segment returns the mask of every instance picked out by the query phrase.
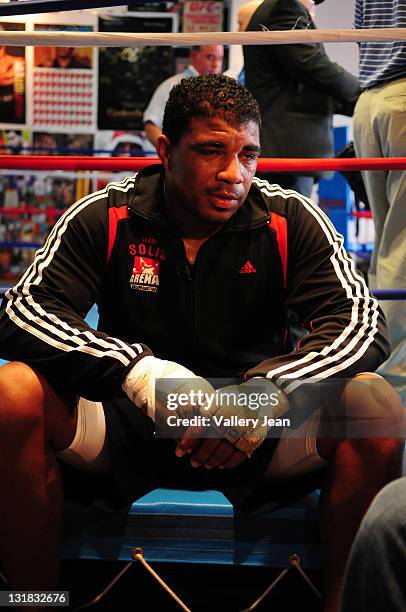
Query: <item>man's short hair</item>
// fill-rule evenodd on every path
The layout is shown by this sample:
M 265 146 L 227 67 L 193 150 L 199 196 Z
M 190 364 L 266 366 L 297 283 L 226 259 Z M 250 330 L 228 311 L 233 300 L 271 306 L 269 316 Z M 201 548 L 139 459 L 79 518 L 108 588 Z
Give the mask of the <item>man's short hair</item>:
M 236 80 L 223 74 L 205 74 L 195 77 L 185 78 L 172 88 L 165 108 L 162 131 L 169 139 L 175 145 L 187 130 L 193 118 L 220 118 L 232 125 L 238 126 L 250 121 L 255 122 L 259 127 L 261 122 L 259 106 L 250 92 Z

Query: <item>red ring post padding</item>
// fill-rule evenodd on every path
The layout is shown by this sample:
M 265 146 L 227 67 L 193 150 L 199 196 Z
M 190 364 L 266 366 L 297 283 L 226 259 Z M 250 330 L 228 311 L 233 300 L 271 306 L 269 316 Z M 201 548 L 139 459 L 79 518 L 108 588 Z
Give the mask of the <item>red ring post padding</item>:
M 148 165 L 160 162 L 158 158 L 146 157 L 118 158 L 105 157 L 71 156 L 0 155 L 0 168 L 11 169 L 78 171 L 84 170 L 103 171 L 136 171 Z M 333 159 L 297 158 L 293 159 L 281 158 L 262 158 L 258 160 L 257 171 L 262 172 L 295 172 L 329 170 L 343 171 L 360 170 L 406 170 L 406 157 L 393 157 L 391 158 L 369 158 Z

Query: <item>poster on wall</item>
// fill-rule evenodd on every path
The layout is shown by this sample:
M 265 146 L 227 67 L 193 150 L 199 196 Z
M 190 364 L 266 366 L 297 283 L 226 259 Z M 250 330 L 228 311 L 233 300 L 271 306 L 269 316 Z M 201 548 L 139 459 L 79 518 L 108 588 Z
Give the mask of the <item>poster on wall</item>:
M 71 133 L 55 133 L 43 131 L 35 131 L 32 136 L 32 143 L 31 154 L 36 155 L 92 155 L 93 151 L 93 135 L 89 134 Z
M 35 249 L 43 244 L 51 228 L 62 213 L 80 197 L 85 194 L 86 184 L 90 181 L 85 177 L 76 173 L 59 171 L 7 170 L 0 169 L 0 276 L 8 280 L 19 278 L 33 260 Z M 93 149 L 93 136 L 89 134 L 55 133 L 40 131 L 31 133 L 27 130 L 13 130 L 5 129 L 0 131 L 0 141 L 7 145 L 6 154 L 17 154 L 23 152 L 35 155 L 56 155 L 77 154 L 75 148 L 80 145 Z
M 109 130 L 98 130 L 95 135 L 95 151 L 97 156 L 106 157 L 143 157 L 149 154 L 151 147 L 143 132 L 137 131 Z M 100 173 L 94 177 L 93 184 L 93 190 L 98 190 L 104 188 L 107 183 L 113 180 L 118 181 L 134 173 L 128 170 L 123 171 L 109 172 Z
M 65 210 L 84 194 L 83 182 L 87 180 L 85 175 L 67 172 L 53 171 L 55 172 L 39 172 L 29 177 L 29 187 L 30 205 Z M 32 145 L 31 154 L 36 155 L 58 156 L 81 155 L 91 155 L 94 147 L 94 138 L 92 134 L 70 133 L 58 133 L 43 131 L 33 131 L 32 136 Z
M 146 152 L 150 149 L 149 141 L 144 137 L 142 132 L 136 131 L 110 130 L 105 130 L 96 132 L 95 141 L 95 148 L 99 156 L 124 157 L 130 157 L 145 156 Z
M 94 52 L 92 48 L 77 48 L 65 46 L 58 47 L 35 47 L 33 63 L 33 94 L 32 123 L 34 127 L 46 129 L 94 129 L 96 125 L 96 81 Z M 71 31 L 88 32 L 94 29 L 89 25 L 35 24 L 34 29 L 38 31 Z
M 13 46 L 0 46 L 0 123 L 13 124 L 24 124 L 26 120 L 26 84 L 25 71 L 26 67 L 25 54 L 25 48 Z M 22 23 L 16 23 L 0 22 L 0 30 L 4 31 L 13 30 L 24 30 L 26 26 Z
M 219 1 L 201 0 L 188 0 L 184 3 L 182 32 L 186 33 L 203 32 L 211 32 L 222 31 L 223 25 L 223 2 Z
M 44 243 L 49 231 L 61 213 L 76 200 L 77 181 L 76 177 L 59 172 L 55 173 L 27 170 L 0 170 L 0 277 L 7 279 L 15 279 L 20 277 L 34 258 L 35 250 Z
M 30 136 L 27 130 L 8 128 L 0 129 L 0 154 L 11 155 L 26 154 L 28 148 Z
M 157 85 L 174 73 L 172 48 L 168 47 L 139 46 L 128 48 L 99 48 L 99 93 L 98 128 L 105 130 L 143 130 L 143 113 Z M 105 16 L 99 20 L 99 31 L 106 32 L 171 32 L 177 30 L 178 15 L 169 13 L 140 13 L 123 16 Z

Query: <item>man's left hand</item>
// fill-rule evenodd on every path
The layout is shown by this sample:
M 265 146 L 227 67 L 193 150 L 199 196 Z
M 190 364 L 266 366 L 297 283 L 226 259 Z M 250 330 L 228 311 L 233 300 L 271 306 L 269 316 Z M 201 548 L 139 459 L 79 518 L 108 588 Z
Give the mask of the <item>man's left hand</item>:
M 203 465 L 208 468 L 218 467 L 224 469 L 230 469 L 235 467 L 251 456 L 254 451 L 260 446 L 266 437 L 269 429 L 265 423 L 268 417 L 278 417 L 288 409 L 288 402 L 285 396 L 275 384 L 264 378 L 254 378 L 239 385 L 225 387 L 217 391 L 220 398 L 220 403 L 212 408 L 209 413 L 210 418 L 223 419 L 225 423 L 232 417 L 237 417 L 237 423 L 231 426 L 226 424 L 217 425 L 214 432 L 220 435 L 211 437 L 202 437 L 208 430 L 201 427 L 189 427 L 177 445 L 175 453 L 179 458 L 189 453 L 192 467 L 198 467 Z M 251 399 L 260 395 L 264 401 L 252 408 Z M 224 398 L 235 397 L 235 403 L 230 407 L 228 398 L 226 406 L 221 400 L 222 393 Z M 258 423 L 253 425 L 256 418 Z

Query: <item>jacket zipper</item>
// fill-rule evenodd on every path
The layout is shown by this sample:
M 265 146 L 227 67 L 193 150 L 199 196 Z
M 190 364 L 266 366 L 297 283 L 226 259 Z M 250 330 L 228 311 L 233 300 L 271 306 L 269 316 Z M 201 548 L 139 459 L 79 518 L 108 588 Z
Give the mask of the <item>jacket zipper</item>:
M 197 316 L 196 309 L 196 292 L 195 281 L 196 271 L 194 266 L 190 266 L 186 259 L 185 264 L 187 284 L 186 288 L 187 300 L 187 310 L 189 314 L 189 342 L 191 363 L 194 363 L 196 354 L 196 349 L 198 344 L 197 337 L 196 320 Z

